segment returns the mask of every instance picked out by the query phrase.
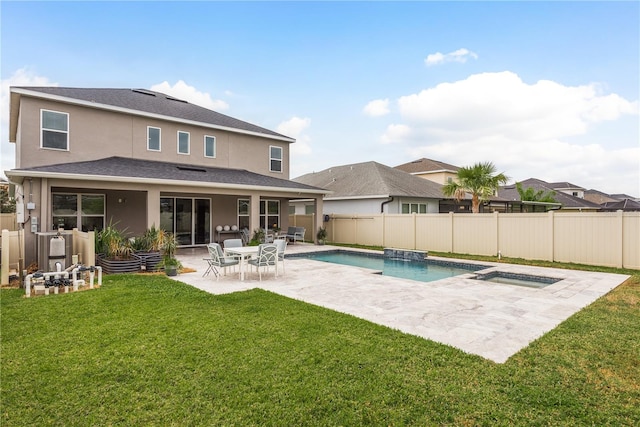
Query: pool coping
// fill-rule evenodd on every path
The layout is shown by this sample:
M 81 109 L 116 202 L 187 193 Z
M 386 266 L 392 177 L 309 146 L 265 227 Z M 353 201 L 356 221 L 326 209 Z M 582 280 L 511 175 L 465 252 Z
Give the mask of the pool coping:
M 471 279 L 475 272 L 430 282 L 420 282 L 375 274 L 369 269 L 291 257 L 286 257 L 286 272 L 276 278 L 270 273 L 260 281 L 255 273 L 242 283 L 235 274 L 229 274 L 216 281 L 214 277 L 200 277 L 207 266 L 201 251 L 190 254 L 184 252 L 177 255 L 184 266 L 193 268 L 197 272 L 181 274 L 173 278 L 214 294 L 235 292 L 258 288 L 348 314 L 410 334 L 455 347 L 470 354 L 475 354 L 498 363 L 502 363 L 571 316 L 621 284 L 630 276 L 617 274 L 466 260 L 460 260 L 465 263 L 490 266 L 488 270 L 496 269 L 517 274 L 538 275 L 560 277 L 560 281 L 542 288 L 533 288 L 501 284 Z M 289 253 L 309 252 L 344 249 L 340 247 L 295 244 L 286 248 Z M 376 253 L 380 252 L 348 248 L 351 252 Z M 429 255 L 430 260 L 453 260 Z

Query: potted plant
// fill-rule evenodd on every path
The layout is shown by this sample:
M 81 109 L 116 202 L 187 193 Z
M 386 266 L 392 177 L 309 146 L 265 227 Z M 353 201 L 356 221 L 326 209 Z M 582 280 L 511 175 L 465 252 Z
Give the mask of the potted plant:
M 248 244 L 248 246 L 257 246 L 264 241 L 265 237 L 265 232 L 263 229 L 259 228 L 254 230 L 252 238 Z
M 137 256 L 141 258 L 145 269 L 149 271 L 155 270 L 162 259 L 161 253 L 167 234 L 163 229 L 156 228 L 154 223 L 150 228 L 146 230 L 144 234 L 132 240 L 132 246 Z
M 162 267 L 167 275 L 168 276 L 175 276 L 182 267 L 181 263 L 175 258 L 175 254 L 178 244 L 176 237 L 173 233 L 165 233 L 162 249 L 163 253 L 163 257 L 162 261 L 158 265 L 158 267 Z
M 318 230 L 316 237 L 317 237 L 317 243 L 320 245 L 324 245 L 327 236 L 327 232 L 325 227 L 320 227 Z
M 123 273 L 139 271 L 141 266 L 141 259 L 135 255 L 130 239 L 126 238 L 124 232 L 117 229 L 114 224 L 110 224 L 96 234 L 96 245 L 97 261 L 105 273 L 109 274 L 114 273 Z

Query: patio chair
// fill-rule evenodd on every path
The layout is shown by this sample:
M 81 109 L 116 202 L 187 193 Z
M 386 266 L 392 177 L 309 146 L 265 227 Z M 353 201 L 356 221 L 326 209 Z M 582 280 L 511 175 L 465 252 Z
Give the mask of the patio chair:
M 209 254 L 209 258 L 205 259 L 208 264 L 208 268 L 203 277 L 207 275 L 209 272 L 213 271 L 215 275 L 217 280 L 219 280 L 219 273 L 218 268 L 223 268 L 226 276 L 226 268 L 232 266 L 239 264 L 239 260 L 232 257 L 226 257 L 223 252 L 221 246 L 217 243 L 209 243 L 207 247 Z
M 248 229 L 246 228 L 244 228 L 240 230 L 241 235 L 241 239 L 243 246 L 249 245 L 248 244 L 250 240 L 250 234 Z
M 286 274 L 284 262 L 284 258 L 287 245 L 288 241 L 284 238 L 280 238 L 275 240 L 275 243 L 277 247 L 278 261 L 282 263 L 282 267 L 283 275 L 285 275 Z
M 268 270 L 270 266 L 274 266 L 274 277 L 277 276 L 277 270 L 278 254 L 276 245 L 272 243 L 267 243 L 263 244 L 259 244 L 258 253 L 255 259 L 248 260 L 248 263 L 256 267 L 258 271 L 261 282 L 261 269 L 264 268 Z
M 273 230 L 265 229 L 264 230 L 264 243 L 274 243 L 275 237 L 275 233 Z
M 301 241 L 304 242 L 304 238 L 306 231 L 307 230 L 303 227 L 288 227 L 287 233 L 285 235 L 286 239 L 294 243 L 297 241 Z
M 241 247 L 243 246 L 243 242 L 242 239 L 228 239 L 224 241 L 224 246 L 225 250 L 227 248 Z

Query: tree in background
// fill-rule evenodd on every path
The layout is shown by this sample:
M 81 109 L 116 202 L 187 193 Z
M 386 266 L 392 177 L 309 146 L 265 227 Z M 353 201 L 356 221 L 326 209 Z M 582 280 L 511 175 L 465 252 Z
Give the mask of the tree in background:
M 480 202 L 489 200 L 490 197 L 494 195 L 499 187 L 507 182 L 509 178 L 502 173 L 496 174 L 496 169 L 492 162 L 486 162 L 482 163 L 477 163 L 470 167 L 464 167 L 459 169 L 457 173 L 457 181 L 450 182 L 444 185 L 442 190 L 445 196 L 452 197 L 459 202 L 465 198 L 466 193 L 470 193 L 472 197 L 472 213 L 479 213 Z
M 546 202 L 549 203 L 557 203 L 554 197 L 556 193 L 555 191 L 548 191 L 540 190 L 536 191 L 535 189 L 531 187 L 523 188 L 520 182 L 516 182 L 516 188 L 522 201 Z
M 16 203 L 14 199 L 10 198 L 8 191 L 6 186 L 0 186 L 0 213 L 16 213 Z

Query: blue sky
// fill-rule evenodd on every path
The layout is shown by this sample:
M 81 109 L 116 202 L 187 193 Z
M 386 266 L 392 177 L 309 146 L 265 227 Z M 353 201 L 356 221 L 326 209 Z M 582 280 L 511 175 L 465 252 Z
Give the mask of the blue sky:
M 465 167 L 479 161 L 491 161 L 514 181 L 534 177 L 550 181 L 565 181 L 611 193 L 625 192 L 640 197 L 640 125 L 638 101 L 640 90 L 640 3 L 636 2 L 138 2 L 1 2 L 2 170 L 13 167 L 13 145 L 7 142 L 8 85 L 152 88 L 296 138 L 291 155 L 291 177 L 337 165 L 374 160 L 392 167 L 424 156 Z

